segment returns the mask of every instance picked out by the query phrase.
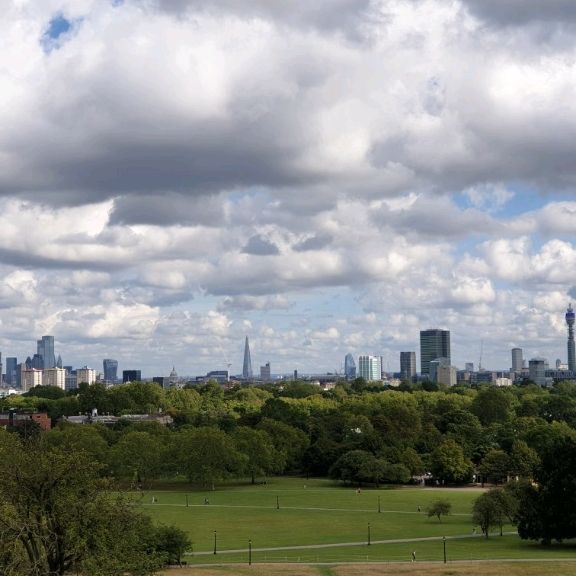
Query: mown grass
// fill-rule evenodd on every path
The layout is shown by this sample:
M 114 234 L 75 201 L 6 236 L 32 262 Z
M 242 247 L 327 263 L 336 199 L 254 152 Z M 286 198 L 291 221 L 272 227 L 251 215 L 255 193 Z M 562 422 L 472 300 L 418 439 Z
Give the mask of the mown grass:
M 193 543 L 193 554 L 187 557 L 188 563 L 248 562 L 248 541 L 252 542 L 252 560 L 254 564 L 274 562 L 385 562 L 408 561 L 415 550 L 418 561 L 438 561 L 443 559 L 443 536 L 447 536 L 446 547 L 448 560 L 525 558 L 574 557 L 576 550 L 573 546 L 556 546 L 549 548 L 520 540 L 517 536 L 499 536 L 495 533 L 487 540 L 479 534 L 472 536 L 471 511 L 474 499 L 481 493 L 477 490 L 465 489 L 430 490 L 419 488 L 407 488 L 358 491 L 352 488 L 340 487 L 328 481 L 283 478 L 270 480 L 267 484 L 230 486 L 214 491 L 147 491 L 138 496 L 147 512 L 158 522 L 177 525 L 188 532 Z M 452 515 L 439 519 L 427 517 L 425 510 L 431 502 L 440 497 L 448 499 L 452 504 Z M 434 537 L 434 540 L 378 543 L 385 541 Z M 307 549 L 277 550 L 273 547 L 311 546 Z M 217 554 L 213 555 L 215 531 Z M 337 546 L 343 543 L 357 543 L 353 546 Z M 510 531 L 514 528 L 506 525 L 505 530 Z M 322 545 L 336 545 L 326 549 Z M 368 547 L 368 531 L 371 543 Z

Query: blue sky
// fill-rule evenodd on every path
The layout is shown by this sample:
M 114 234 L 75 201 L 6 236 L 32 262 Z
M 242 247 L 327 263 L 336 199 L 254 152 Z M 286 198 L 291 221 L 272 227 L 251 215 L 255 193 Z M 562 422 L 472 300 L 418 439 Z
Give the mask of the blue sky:
M 180 374 L 201 374 L 231 362 L 233 371 L 240 372 L 244 337 L 250 336 L 255 367 L 270 361 L 274 372 L 325 372 L 341 366 L 345 353 L 382 355 L 391 370 L 399 369 L 399 351 L 418 350 L 418 330 L 433 327 L 451 329 L 454 365 L 478 361 L 481 340 L 485 367 L 508 369 L 511 346 L 522 346 L 526 357 L 566 358 L 566 333 L 563 314 L 576 284 L 575 107 L 576 26 L 571 11 L 557 3 L 533 3 L 517 17 L 497 4 L 466 0 L 319 0 L 294 10 L 293 3 L 214 0 L 127 1 L 59 0 L 28 3 L 9 0 L 0 28 L 5 45 L 0 58 L 0 208 L 5 223 L 0 229 L 0 351 L 22 359 L 35 351 L 36 338 L 52 333 L 65 364 L 101 368 L 102 358 L 117 357 L 121 368 L 140 368 L 145 376 L 168 374 L 174 365 Z

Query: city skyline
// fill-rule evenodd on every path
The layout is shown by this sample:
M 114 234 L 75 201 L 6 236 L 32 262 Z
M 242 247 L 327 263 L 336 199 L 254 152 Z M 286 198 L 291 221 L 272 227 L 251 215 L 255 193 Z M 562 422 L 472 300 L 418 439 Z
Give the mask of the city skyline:
M 50 333 L 65 364 L 101 369 L 103 358 L 117 358 L 121 369 L 140 367 L 143 375 L 204 373 L 231 365 L 232 373 L 242 373 L 244 336 L 250 337 L 253 369 L 270 361 L 275 373 L 341 371 L 346 353 L 382 356 L 384 370 L 398 371 L 400 351 L 419 351 L 419 332 L 431 326 L 450 330 L 452 364 L 509 368 L 511 348 L 523 348 L 525 359 L 540 357 L 567 362 L 565 310 L 576 297 L 575 106 L 576 18 L 566 1 L 534 2 L 514 12 L 503 2 L 472 0 L 321 0 L 295 9 L 285 0 L 271 2 L 46 0 L 42 2 L 6 1 L 0 31 L 5 41 L 1 55 L 0 136 L 0 349 L 5 357 L 24 359 L 35 352 L 37 338 Z

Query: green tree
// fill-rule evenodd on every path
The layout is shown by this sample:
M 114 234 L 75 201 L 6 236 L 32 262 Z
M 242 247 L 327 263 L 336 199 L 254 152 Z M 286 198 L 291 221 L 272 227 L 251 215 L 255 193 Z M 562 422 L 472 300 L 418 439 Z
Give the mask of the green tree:
M 182 565 L 182 555 L 191 548 L 192 544 L 187 533 L 181 529 L 175 526 L 159 526 L 155 531 L 155 535 L 154 542 L 156 551 L 162 555 L 165 563 Z
M 233 437 L 238 451 L 245 456 L 244 470 L 249 474 L 252 484 L 255 484 L 255 479 L 257 475 L 265 475 L 281 471 L 285 463 L 285 455 L 281 452 L 277 451 L 268 433 L 263 430 L 258 430 L 247 427 L 238 427 L 234 432 Z
M 122 574 L 138 575 L 153 574 L 161 564 L 161 558 L 154 550 L 153 532 L 151 522 L 135 510 L 133 505 L 121 495 L 107 490 L 108 486 L 98 476 L 98 465 L 83 452 L 73 453 L 44 445 L 41 440 L 23 443 L 14 436 L 0 431 L 0 511 L 1 573 L 17 576 L 62 576 L 73 571 L 88 576 Z
M 517 514 L 518 532 L 521 538 L 526 539 L 539 540 L 543 543 L 548 544 L 553 540 L 560 541 L 576 537 L 576 440 L 570 437 L 564 437 L 555 445 L 550 447 L 542 456 L 542 460 L 535 473 L 535 484 L 523 483 L 517 491 L 519 501 Z
M 451 513 L 452 505 L 450 501 L 446 499 L 438 499 L 433 501 L 427 509 L 427 516 L 430 517 L 436 516 L 440 522 L 442 516 L 448 515 Z
M 482 475 L 483 479 L 491 480 L 496 483 L 506 480 L 511 467 L 510 458 L 503 450 L 495 449 L 491 449 L 485 455 L 478 469 L 479 473 Z
M 209 487 L 214 491 L 216 482 L 229 477 L 238 476 L 245 465 L 246 457 L 238 452 L 233 440 L 226 433 L 219 429 L 211 427 L 202 427 L 193 429 L 184 429 L 177 434 L 173 441 L 176 459 L 181 469 L 186 475 L 189 481 Z
M 140 485 L 151 479 L 156 478 L 161 474 L 165 460 L 166 447 L 161 439 L 147 432 L 134 430 L 130 430 L 120 438 L 110 451 L 110 467 L 117 477 L 133 480 L 136 484 Z
M 505 516 L 505 511 L 500 495 L 502 490 L 491 490 L 484 493 L 475 500 L 472 514 L 473 522 L 479 525 L 483 534 L 488 539 L 490 528 L 494 526 L 502 526 Z
M 471 410 L 479 419 L 482 424 L 486 426 L 494 423 L 507 421 L 511 416 L 512 407 L 515 399 L 509 392 L 494 386 L 488 386 L 480 390 L 472 402 Z
M 452 439 L 447 439 L 440 444 L 431 454 L 430 463 L 431 473 L 437 478 L 441 480 L 445 483 L 461 483 L 469 480 L 472 472 L 472 464 L 465 456 L 462 447 Z

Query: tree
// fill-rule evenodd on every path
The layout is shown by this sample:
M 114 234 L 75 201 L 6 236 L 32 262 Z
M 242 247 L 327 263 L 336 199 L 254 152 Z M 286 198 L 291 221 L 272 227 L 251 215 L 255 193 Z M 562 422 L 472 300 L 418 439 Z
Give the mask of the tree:
M 450 514 L 452 506 L 451 502 L 445 499 L 437 499 L 431 503 L 427 510 L 427 516 L 430 517 L 436 516 L 440 522 L 441 520 L 441 516 Z
M 256 430 L 245 426 L 237 428 L 233 435 L 238 451 L 246 457 L 245 462 L 245 470 L 250 475 L 252 484 L 254 484 L 256 475 L 266 475 L 272 473 L 281 471 L 285 463 L 285 458 L 282 452 L 277 451 L 268 433 L 263 430 Z
M 0 573 L 18 576 L 60 576 L 75 571 L 86 576 L 123 574 L 138 575 L 152 574 L 163 562 L 154 547 L 153 529 L 149 519 L 136 511 L 131 503 L 120 494 L 108 491 L 109 486 L 98 477 L 99 465 L 83 452 L 73 453 L 43 444 L 42 439 L 24 443 L 15 436 L 2 431 L 0 435 Z
M 166 468 L 164 455 L 166 451 L 165 447 L 161 439 L 147 432 L 132 430 L 128 430 L 111 450 L 110 457 L 111 468 L 118 477 L 131 479 L 139 485 L 148 480 L 158 477 L 162 470 Z
M 449 483 L 460 483 L 466 481 L 470 478 L 472 470 L 472 464 L 464 455 L 462 447 L 452 439 L 448 439 L 443 442 L 432 452 L 430 462 L 432 474 L 444 482 Z
M 503 450 L 491 449 L 485 455 L 478 469 L 483 478 L 492 480 L 496 483 L 503 481 L 507 478 L 510 470 L 510 458 Z
M 178 433 L 174 443 L 177 461 L 190 482 L 194 482 L 215 489 L 215 483 L 228 477 L 237 476 L 245 464 L 246 457 L 238 452 L 232 438 L 220 429 L 209 427 L 201 427 L 194 429 L 185 429 Z
M 542 460 L 535 473 L 535 484 L 523 483 L 517 492 L 519 498 L 517 515 L 518 527 L 518 532 L 521 538 L 526 539 L 539 540 L 545 544 L 549 544 L 553 540 L 560 541 L 576 537 L 576 439 L 569 437 L 564 437 L 555 446 L 550 446 L 542 456 Z
M 472 511 L 472 520 L 479 526 L 482 533 L 487 539 L 492 526 L 500 526 L 500 536 L 502 536 L 502 526 L 507 518 L 510 522 L 514 518 L 516 511 L 516 499 L 512 493 L 498 488 L 494 488 L 475 499 Z
M 187 533 L 175 526 L 159 526 L 155 532 L 155 542 L 156 550 L 163 555 L 166 564 L 176 564 L 181 565 L 182 556 L 186 551 L 190 549 L 192 544 Z

